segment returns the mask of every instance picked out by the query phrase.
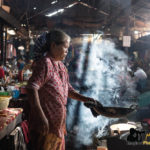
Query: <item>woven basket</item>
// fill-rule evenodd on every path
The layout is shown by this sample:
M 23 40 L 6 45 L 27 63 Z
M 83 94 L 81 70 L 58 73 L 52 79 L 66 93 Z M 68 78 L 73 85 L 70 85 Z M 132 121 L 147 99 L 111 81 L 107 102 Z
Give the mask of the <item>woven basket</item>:
M 2 96 L 4 97 L 0 97 L 0 110 L 4 110 L 4 109 L 8 108 L 9 103 L 11 98 L 11 96 Z

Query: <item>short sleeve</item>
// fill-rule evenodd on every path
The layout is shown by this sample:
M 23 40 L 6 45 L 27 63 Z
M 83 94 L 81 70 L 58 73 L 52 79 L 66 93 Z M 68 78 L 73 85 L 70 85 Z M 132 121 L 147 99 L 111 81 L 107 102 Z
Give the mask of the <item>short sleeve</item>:
M 46 82 L 48 77 L 49 77 L 49 68 L 50 68 L 48 60 L 47 62 L 45 58 L 44 60 L 43 60 L 36 62 L 36 64 L 34 66 L 32 75 L 29 80 L 28 83 L 27 88 L 33 88 L 33 87 L 38 89 L 39 90 L 45 83 Z
M 75 90 L 72 86 L 69 81 L 69 77 L 67 68 L 64 66 L 65 68 L 68 80 L 68 92 L 72 92 L 71 91 L 75 92 Z
M 68 71 L 65 65 L 61 62 L 60 65 L 62 69 L 63 70 L 64 70 L 66 75 L 68 86 L 68 92 L 74 91 L 75 93 L 75 90 L 72 86 L 69 81 L 69 78 Z
M 72 92 L 76 91 L 75 90 L 69 82 L 68 83 L 68 92 L 74 91 Z

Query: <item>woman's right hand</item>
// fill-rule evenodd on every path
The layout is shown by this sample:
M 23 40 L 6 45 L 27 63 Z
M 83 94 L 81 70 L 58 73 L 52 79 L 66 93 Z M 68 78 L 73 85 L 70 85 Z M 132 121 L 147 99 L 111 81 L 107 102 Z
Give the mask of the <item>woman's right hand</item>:
M 38 132 L 43 135 L 45 135 L 49 133 L 49 125 L 48 121 L 46 117 L 43 117 L 39 119 L 37 126 L 37 132 Z
M 49 133 L 49 124 L 47 118 L 45 116 L 38 114 L 34 112 L 30 114 L 30 120 L 29 118 L 30 122 L 29 120 L 30 124 L 30 129 L 35 132 L 40 134 L 41 135 L 45 136 L 45 135 Z
M 39 97 L 38 92 L 39 91 L 35 88 L 29 86 L 27 89 L 28 96 L 29 100 L 28 99 L 30 110 L 29 115 L 31 127 L 31 129 L 38 133 L 42 135 L 44 135 L 48 134 L 49 130 L 49 124 L 47 119 L 41 106 Z

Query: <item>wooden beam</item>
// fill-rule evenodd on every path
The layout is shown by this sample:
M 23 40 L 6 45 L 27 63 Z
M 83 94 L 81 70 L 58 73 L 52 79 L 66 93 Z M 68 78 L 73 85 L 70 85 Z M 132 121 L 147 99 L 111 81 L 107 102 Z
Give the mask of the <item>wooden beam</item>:
M 17 31 L 19 35 L 20 32 L 20 36 L 22 36 L 24 38 L 28 38 L 28 33 L 25 28 L 22 27 L 19 21 L 15 20 L 17 19 L 5 11 L 0 7 L 0 18 L 1 18 L 7 23 L 13 27 L 16 28 Z
M 121 16 L 125 16 L 125 14 L 123 13 L 128 12 L 129 14 L 131 8 L 133 10 L 136 5 L 140 0 L 135 0 L 133 1 L 132 2 L 132 3 L 127 5 L 127 6 L 120 10 L 120 12 L 115 14 L 116 15 L 111 16 L 111 17 L 108 22 L 104 29 L 104 30 L 108 28 L 110 28 L 110 27 L 112 24 L 112 22 L 116 22 L 114 23 L 118 22 L 119 19 L 123 17 Z M 130 20 L 126 20 L 126 24 L 123 25 L 126 26 L 129 22 L 128 21 Z M 132 15 L 128 14 L 131 15 L 129 17 Z
M 109 16 L 109 14 L 103 11 L 89 5 L 85 3 L 81 2 L 78 3 L 84 6 L 94 10 L 101 14 L 106 15 L 104 16 Z
M 63 9 L 72 4 L 76 2 L 74 0 L 70 0 L 68 1 L 61 1 L 60 3 L 60 1 L 54 5 L 52 5 L 48 6 L 39 12 L 34 15 L 31 16 L 27 19 L 29 20 L 33 19 L 33 18 L 41 15 L 45 15 L 49 13 L 54 13 L 52 12 L 56 11 L 60 9 Z
M 1 61 L 3 62 L 4 58 L 3 55 L 4 57 L 3 52 L 4 48 L 3 37 L 3 33 L 4 25 L 1 21 L 0 26 L 0 38 L 1 52 Z
M 100 23 L 89 23 L 81 21 L 75 21 L 64 18 L 63 20 L 62 18 L 62 23 L 67 25 L 72 26 L 73 25 L 78 26 L 82 28 L 91 28 L 96 27 L 94 28 L 99 28 L 103 25 Z

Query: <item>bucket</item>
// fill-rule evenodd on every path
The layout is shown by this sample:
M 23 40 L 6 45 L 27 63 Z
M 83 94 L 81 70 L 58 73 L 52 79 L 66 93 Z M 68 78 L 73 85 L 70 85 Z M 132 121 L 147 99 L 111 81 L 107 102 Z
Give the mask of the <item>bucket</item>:
M 20 91 L 21 89 L 21 94 L 26 94 L 27 93 L 26 88 L 27 87 L 21 87 Z
M 18 90 L 13 90 L 12 93 L 12 97 L 17 99 L 19 97 L 20 93 L 20 91 Z
M 97 150 L 108 150 L 107 147 L 103 146 L 99 146 L 98 145 Z

